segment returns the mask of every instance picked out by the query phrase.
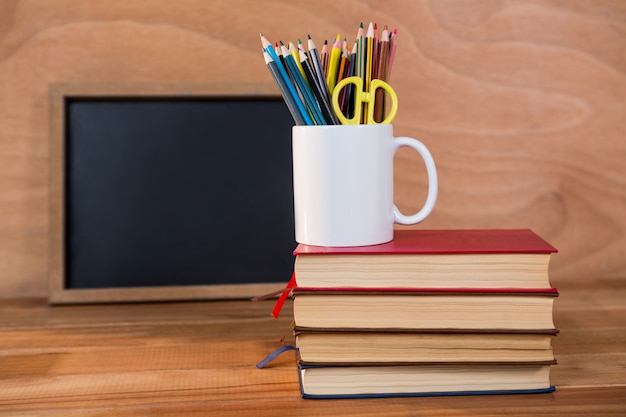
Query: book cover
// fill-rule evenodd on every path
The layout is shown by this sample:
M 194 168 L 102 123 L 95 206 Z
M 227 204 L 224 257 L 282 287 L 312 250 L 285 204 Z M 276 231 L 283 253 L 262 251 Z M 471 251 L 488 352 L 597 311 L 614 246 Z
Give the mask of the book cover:
M 327 247 L 298 244 L 293 255 L 338 254 L 464 254 L 527 253 L 556 253 L 557 249 L 531 230 L 527 229 L 458 229 L 422 230 L 407 229 L 394 231 L 394 240 L 387 243 L 376 245 L 352 247 Z
M 514 295 L 518 296 L 529 295 L 538 295 L 554 297 L 558 297 L 559 293 L 557 288 L 552 286 L 545 288 L 446 288 L 442 287 L 438 288 L 418 288 L 368 287 L 361 288 L 353 287 L 305 287 L 296 285 L 292 290 L 294 296 L 299 295 L 401 295 L 475 295 Z
M 393 241 L 379 245 L 352 247 L 322 247 L 299 244 L 293 252 L 296 256 L 294 268 L 297 284 L 302 287 L 411 288 L 527 288 L 544 289 L 550 287 L 549 266 L 551 255 L 556 252 L 555 248 L 529 229 L 495 230 L 396 230 Z

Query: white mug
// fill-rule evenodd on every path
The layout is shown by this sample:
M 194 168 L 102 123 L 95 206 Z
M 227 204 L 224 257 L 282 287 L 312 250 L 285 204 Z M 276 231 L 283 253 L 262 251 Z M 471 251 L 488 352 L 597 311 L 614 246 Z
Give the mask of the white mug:
M 340 247 L 374 245 L 388 242 L 393 239 L 394 224 L 411 225 L 422 221 L 432 212 L 437 198 L 438 180 L 435 164 L 431 154 L 424 144 L 414 138 L 393 136 L 393 126 L 389 124 L 361 124 L 357 125 L 297 126 L 292 127 L 295 235 L 297 243 L 319 246 L 335 246 Z M 428 179 L 428 191 L 426 201 L 419 212 L 409 216 L 402 214 L 394 204 L 393 158 L 397 150 L 404 146 L 412 148 L 420 154 L 425 163 Z

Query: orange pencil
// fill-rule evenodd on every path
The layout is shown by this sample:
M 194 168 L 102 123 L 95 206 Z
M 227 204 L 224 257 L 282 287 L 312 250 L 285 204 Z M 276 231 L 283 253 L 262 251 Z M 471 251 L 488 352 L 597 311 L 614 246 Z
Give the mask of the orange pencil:
M 347 49 L 345 39 L 344 42 L 342 49 L 342 54 L 338 72 L 337 77 L 337 82 L 341 81 L 345 76 L 346 75 L 348 58 L 348 51 Z
M 376 78 L 376 76 L 378 69 L 378 65 L 379 43 L 379 35 L 378 28 L 376 23 L 374 23 L 374 34 L 373 41 L 372 64 L 372 78 Z

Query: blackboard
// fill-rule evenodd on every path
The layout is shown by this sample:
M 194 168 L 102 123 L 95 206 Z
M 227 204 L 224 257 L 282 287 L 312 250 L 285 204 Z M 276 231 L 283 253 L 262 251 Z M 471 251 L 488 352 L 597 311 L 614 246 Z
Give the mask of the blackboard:
M 126 301 L 219 298 L 241 298 L 257 295 L 265 289 L 276 289 L 287 282 L 293 270 L 294 229 L 291 142 L 292 119 L 281 97 L 271 93 L 246 92 L 229 86 L 176 87 L 124 86 L 102 87 L 57 86 L 51 97 L 55 102 L 51 135 L 51 153 L 55 160 L 50 179 L 57 182 L 52 202 L 57 227 L 51 239 L 56 267 L 51 275 L 51 302 Z

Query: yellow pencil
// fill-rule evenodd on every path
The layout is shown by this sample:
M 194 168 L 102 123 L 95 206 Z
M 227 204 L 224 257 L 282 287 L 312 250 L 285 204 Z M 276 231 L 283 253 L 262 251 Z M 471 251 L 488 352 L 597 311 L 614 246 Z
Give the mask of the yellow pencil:
M 337 76 L 340 58 L 341 56 L 341 46 L 340 35 L 337 35 L 336 39 L 331 51 L 329 63 L 329 67 L 326 81 L 329 88 L 330 95 L 332 95 L 335 86 L 337 82 Z

